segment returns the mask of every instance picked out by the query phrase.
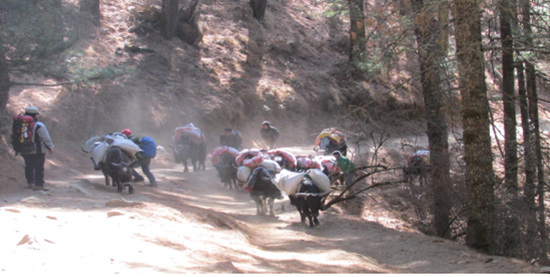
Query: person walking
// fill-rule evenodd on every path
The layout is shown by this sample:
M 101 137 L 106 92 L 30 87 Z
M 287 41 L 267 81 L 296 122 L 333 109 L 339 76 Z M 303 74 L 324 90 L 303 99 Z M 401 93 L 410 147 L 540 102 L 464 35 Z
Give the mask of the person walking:
M 240 132 L 229 127 L 228 127 L 224 129 L 224 133 L 220 136 L 220 145 L 223 146 L 227 146 L 240 150 L 242 149 L 242 140 Z
M 35 191 L 47 191 L 51 188 L 45 184 L 44 177 L 45 154 L 47 150 L 50 154 L 54 154 L 54 145 L 47 129 L 46 125 L 38 120 L 40 113 L 39 107 L 30 106 L 25 109 L 25 115 L 33 117 L 34 121 L 33 135 L 34 137 L 35 150 L 28 152 L 21 152 L 21 156 L 23 157 L 25 164 L 25 177 L 29 188 L 33 189 Z
M 336 163 L 341 170 L 343 171 L 345 178 L 345 184 L 346 186 L 350 186 L 353 182 L 354 176 L 354 172 L 353 172 L 356 168 L 354 163 L 351 160 L 344 156 L 342 154 L 339 150 L 337 150 L 332 152 L 332 153 L 336 160 Z
M 157 148 L 155 141 L 150 137 L 145 136 L 141 137 L 134 136 L 130 129 L 125 129 L 121 131 L 127 138 L 131 140 L 139 146 L 143 151 L 135 155 L 138 161 L 137 164 L 140 165 L 143 172 L 148 178 L 149 182 L 146 186 L 155 187 L 159 187 L 155 177 L 150 169 L 151 160 L 156 156 Z M 132 173 L 134 177 L 134 182 L 140 182 L 144 180 L 143 176 L 142 176 L 134 169 L 132 169 Z
M 269 121 L 264 121 L 262 124 L 262 128 L 260 131 L 261 136 L 269 148 L 270 149 L 275 149 L 276 147 L 276 143 L 278 139 L 280 134 L 277 128 L 273 127 Z

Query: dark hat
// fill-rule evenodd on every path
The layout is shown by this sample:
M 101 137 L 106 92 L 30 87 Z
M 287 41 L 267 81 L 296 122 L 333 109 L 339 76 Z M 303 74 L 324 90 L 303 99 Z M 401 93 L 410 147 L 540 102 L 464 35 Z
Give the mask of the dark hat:
M 224 129 L 224 132 L 231 132 L 234 130 L 232 128 L 228 127 Z
M 25 113 L 30 114 L 40 114 L 40 111 L 38 107 L 32 106 L 28 106 L 30 107 L 26 107 L 25 112 Z
M 342 155 L 340 151 L 338 150 L 336 150 L 332 152 L 333 156 L 335 154 Z

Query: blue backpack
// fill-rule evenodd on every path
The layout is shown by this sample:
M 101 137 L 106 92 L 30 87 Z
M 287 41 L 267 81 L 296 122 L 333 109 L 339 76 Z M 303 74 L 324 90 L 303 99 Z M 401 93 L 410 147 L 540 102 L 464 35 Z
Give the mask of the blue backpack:
M 143 151 L 143 155 L 144 157 L 153 158 L 156 156 L 157 150 L 157 146 L 153 138 L 149 137 L 143 137 L 139 139 L 139 145 L 140 147 Z

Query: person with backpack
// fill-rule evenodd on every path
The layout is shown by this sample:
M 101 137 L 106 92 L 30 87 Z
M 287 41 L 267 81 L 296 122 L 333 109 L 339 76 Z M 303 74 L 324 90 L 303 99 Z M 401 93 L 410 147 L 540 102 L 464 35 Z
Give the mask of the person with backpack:
M 155 177 L 150 170 L 150 165 L 151 161 L 156 155 L 157 150 L 157 146 L 153 138 L 145 136 L 141 137 L 134 136 L 130 129 L 125 129 L 120 132 L 123 134 L 129 139 L 139 146 L 143 151 L 136 154 L 137 162 L 140 165 L 143 172 L 147 177 L 150 183 L 146 186 L 154 187 L 158 187 Z M 140 182 L 144 180 L 143 176 L 141 176 L 135 169 L 131 169 L 134 177 L 134 182 Z
M 13 122 L 11 139 L 16 153 L 20 153 L 24 160 L 25 164 L 25 177 L 29 188 L 35 191 L 48 191 L 50 186 L 45 185 L 44 176 L 45 154 L 47 150 L 52 155 L 54 152 L 54 145 L 45 124 L 39 121 L 38 118 L 40 111 L 38 107 L 30 106 L 25 109 L 24 115 L 15 116 Z

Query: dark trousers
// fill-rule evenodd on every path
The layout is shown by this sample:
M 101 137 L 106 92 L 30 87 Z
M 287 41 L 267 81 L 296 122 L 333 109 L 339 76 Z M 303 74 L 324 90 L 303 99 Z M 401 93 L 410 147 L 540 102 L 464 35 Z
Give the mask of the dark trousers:
M 25 162 L 25 176 L 28 184 L 33 184 L 36 186 L 44 186 L 44 174 L 45 154 L 21 154 Z
M 143 172 L 147 177 L 150 183 L 152 184 L 156 184 L 156 180 L 150 169 L 151 158 L 145 157 L 140 157 L 138 160 L 139 165 L 141 165 L 141 168 Z M 134 168 L 133 171 L 133 176 L 136 178 L 142 178 L 142 177 Z

